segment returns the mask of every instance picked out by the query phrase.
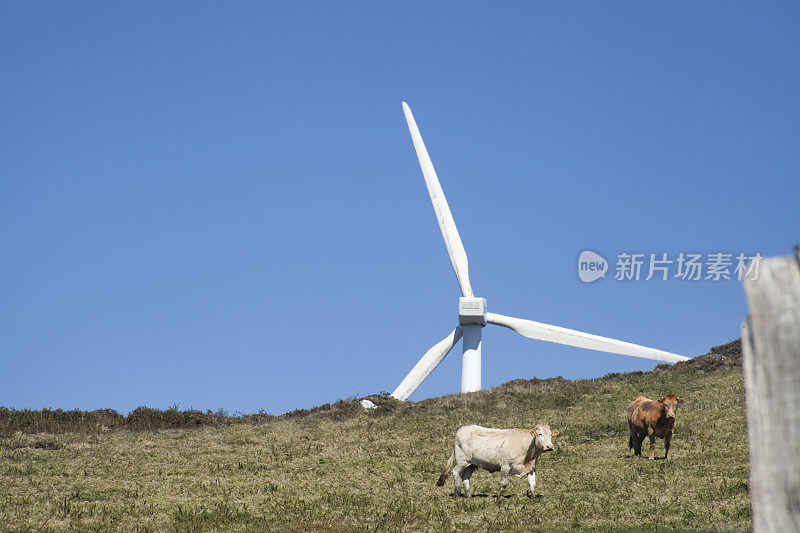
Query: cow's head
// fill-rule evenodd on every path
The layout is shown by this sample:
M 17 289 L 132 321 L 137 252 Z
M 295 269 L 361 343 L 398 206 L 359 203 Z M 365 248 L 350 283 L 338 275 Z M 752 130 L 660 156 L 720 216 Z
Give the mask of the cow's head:
M 668 394 L 657 400 L 658 403 L 661 404 L 662 412 L 666 418 L 674 420 L 677 410 L 677 406 L 683 404 L 684 400 L 680 398 L 673 394 Z
M 559 434 L 558 430 L 552 431 L 549 425 L 545 423 L 539 423 L 534 428 L 532 432 L 535 439 L 535 446 L 540 450 L 546 452 L 554 449 L 551 439 Z

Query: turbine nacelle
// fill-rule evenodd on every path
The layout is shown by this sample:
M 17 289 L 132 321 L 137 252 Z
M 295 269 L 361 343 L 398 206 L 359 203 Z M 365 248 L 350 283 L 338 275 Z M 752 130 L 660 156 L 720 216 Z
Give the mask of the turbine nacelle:
M 486 299 L 478 297 L 460 297 L 458 309 L 460 325 L 476 325 L 485 326 L 487 322 L 486 316 L 487 312 Z

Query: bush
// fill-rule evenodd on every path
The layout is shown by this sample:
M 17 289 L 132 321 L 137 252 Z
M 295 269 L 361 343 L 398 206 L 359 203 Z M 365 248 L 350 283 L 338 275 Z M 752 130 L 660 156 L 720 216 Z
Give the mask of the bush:
M 17 432 L 32 434 L 37 433 L 95 433 L 118 429 L 147 430 L 189 428 L 228 425 L 236 423 L 257 424 L 277 419 L 273 416 L 262 412 L 229 417 L 222 409 L 215 413 L 190 409 L 181 412 L 176 405 L 166 410 L 155 409 L 142 406 L 135 409 L 125 417 L 112 409 L 103 409 L 92 411 L 70 410 L 71 411 L 45 409 L 39 410 L 18 410 L 0 406 L 0 437 L 11 437 Z

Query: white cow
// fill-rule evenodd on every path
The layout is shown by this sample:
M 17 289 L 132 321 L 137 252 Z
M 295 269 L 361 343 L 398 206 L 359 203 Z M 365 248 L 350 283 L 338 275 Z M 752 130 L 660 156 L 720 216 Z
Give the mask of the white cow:
M 460 496 L 462 483 L 466 497 L 471 497 L 470 478 L 477 467 L 492 472 L 501 471 L 501 484 L 500 495 L 502 496 L 508 483 L 509 475 L 522 476 L 528 474 L 529 496 L 533 498 L 536 478 L 536 466 L 539 456 L 543 453 L 554 449 L 551 438 L 558 435 L 558 431 L 552 431 L 547 423 L 539 423 L 532 429 L 494 429 L 475 425 L 463 426 L 458 429 L 455 436 L 454 449 L 437 483 L 438 486 L 443 486 L 452 469 L 455 487 L 454 494 Z

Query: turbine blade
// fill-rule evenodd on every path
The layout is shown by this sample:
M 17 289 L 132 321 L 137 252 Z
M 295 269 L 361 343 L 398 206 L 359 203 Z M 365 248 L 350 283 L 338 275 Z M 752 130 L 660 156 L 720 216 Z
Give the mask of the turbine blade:
M 404 401 L 408 398 L 440 363 L 451 350 L 461 337 L 463 332 L 461 326 L 457 326 L 449 335 L 429 349 L 421 359 L 416 364 L 395 390 L 391 396 L 399 400 Z
M 402 106 L 416 152 L 424 177 L 429 194 L 452 265 L 463 295 L 473 297 L 473 292 L 469 281 L 468 268 L 468 259 L 446 199 L 415 120 L 408 105 L 403 101 Z
M 627 342 L 604 337 L 528 320 L 505 316 L 493 313 L 486 313 L 487 322 L 508 328 L 528 338 L 546 341 L 594 350 L 656 360 L 660 361 L 677 362 L 690 359 L 687 357 L 656 349 L 642 346 Z

